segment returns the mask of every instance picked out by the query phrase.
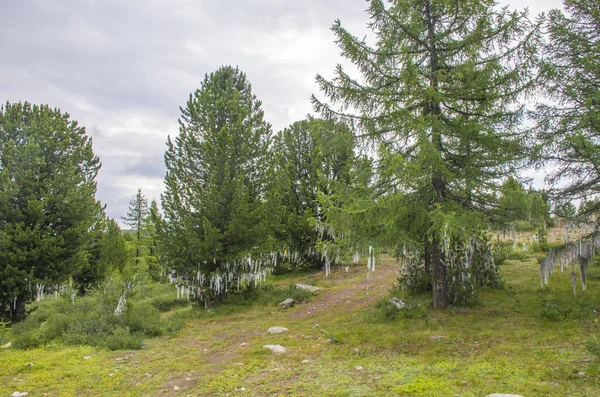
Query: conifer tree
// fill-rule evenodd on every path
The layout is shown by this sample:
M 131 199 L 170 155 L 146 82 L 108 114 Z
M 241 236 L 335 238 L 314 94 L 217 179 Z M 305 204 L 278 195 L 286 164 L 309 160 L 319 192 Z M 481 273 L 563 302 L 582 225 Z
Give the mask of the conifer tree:
M 544 54 L 541 64 L 541 78 L 540 87 L 544 87 L 551 104 L 541 104 L 537 110 L 537 129 L 540 142 L 539 158 L 548 161 L 556 168 L 548 180 L 556 188 L 554 197 L 560 204 L 575 199 L 586 200 L 595 196 L 600 190 L 600 85 L 600 9 L 596 0 L 565 0 L 565 11 L 554 9 L 549 13 L 548 32 L 549 39 L 544 48 Z M 600 210 L 600 205 L 587 207 L 588 215 Z
M 267 239 L 267 228 L 264 204 L 266 184 L 267 155 L 271 137 L 271 127 L 263 118 L 261 103 L 252 92 L 250 83 L 243 72 L 231 66 L 223 66 L 213 73 L 206 75 L 200 87 L 190 95 L 185 107 L 181 108 L 180 128 L 179 135 L 174 139 L 168 138 L 165 160 L 167 169 L 165 180 L 166 189 L 162 199 L 164 214 L 160 235 L 161 257 L 169 268 L 181 276 L 195 275 L 198 271 L 206 276 L 215 271 L 223 271 L 224 264 L 260 249 Z
M 39 106 L 26 103 L 8 103 L 0 109 L 0 312 L 19 318 L 25 315 L 25 303 L 32 298 L 29 292 L 36 284 L 55 285 L 66 281 L 70 276 L 75 275 L 86 261 L 87 249 L 95 223 L 103 217 L 101 204 L 95 199 L 96 187 L 95 179 L 101 163 L 93 153 L 91 140 L 83 129 L 66 114 L 45 105 Z
M 140 258 L 140 250 L 142 243 L 142 238 L 144 237 L 146 222 L 148 215 L 148 202 L 142 192 L 141 188 L 139 188 L 135 198 L 131 199 L 129 203 L 129 208 L 126 216 L 122 218 L 126 225 L 128 225 L 134 233 L 136 237 L 135 239 L 136 243 L 136 251 L 135 258 Z
M 314 220 L 324 220 L 325 215 L 321 210 L 317 200 L 318 193 L 329 195 L 335 183 L 348 184 L 349 173 L 355 159 L 354 148 L 354 134 L 344 125 L 320 119 L 310 118 L 306 120 L 296 122 L 276 135 L 273 146 L 274 166 L 269 205 L 271 216 L 278 216 L 274 229 L 276 240 L 298 254 L 301 262 L 317 265 L 321 264 L 321 254 L 316 250 L 317 234 L 314 225 Z
M 412 0 L 389 2 L 371 0 L 368 12 L 371 19 L 369 26 L 377 38 L 371 45 L 347 32 L 337 20 L 332 29 L 343 54 L 359 71 L 360 77 L 352 77 L 339 65 L 332 81 L 317 75 L 317 81 L 328 102 L 313 97 L 314 108 L 326 117 L 346 121 L 368 142 L 376 144 L 379 151 L 380 184 L 386 195 L 400 195 L 404 199 L 388 200 L 396 205 L 395 221 L 416 241 L 424 244 L 425 264 L 433 277 L 433 308 L 444 308 L 449 305 L 450 295 L 444 250 L 447 239 L 477 235 L 483 226 L 482 211 L 486 210 L 500 179 L 513 171 L 526 154 L 524 149 L 525 137 L 519 129 L 523 109 L 517 102 L 533 85 L 532 66 L 540 31 L 527 18 L 526 14 L 496 8 L 493 0 Z

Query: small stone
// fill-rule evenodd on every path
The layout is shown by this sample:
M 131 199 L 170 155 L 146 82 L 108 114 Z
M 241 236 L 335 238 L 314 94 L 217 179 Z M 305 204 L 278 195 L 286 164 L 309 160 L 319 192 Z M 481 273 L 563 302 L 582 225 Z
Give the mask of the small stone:
M 283 354 L 287 352 L 287 349 L 284 347 L 280 345 L 264 345 L 263 348 L 266 349 L 270 350 L 273 354 Z
M 146 373 L 145 376 L 148 377 L 152 377 L 152 374 L 150 373 Z
M 238 346 L 243 347 L 245 346 L 249 343 L 244 342 L 242 343 Z
M 108 376 L 111 377 L 115 374 L 113 373 L 109 373 Z
M 88 360 L 92 358 L 91 356 L 87 356 L 83 357 L 84 360 Z
M 296 283 L 296 288 L 301 289 L 307 290 L 313 292 L 315 292 L 321 290 L 321 288 L 307 284 L 298 283 L 297 285 Z
M 319 324 L 316 324 L 312 327 L 313 329 L 318 327 L 321 325 Z
M 279 303 L 279 306 L 285 309 L 286 308 L 292 307 L 296 302 L 295 300 L 291 298 L 288 298 L 283 301 Z
M 174 386 L 173 390 L 180 390 L 180 387 L 178 386 Z
M 312 360 L 305 359 L 301 361 L 303 362 L 301 363 L 310 363 L 311 361 Z
M 360 351 L 358 350 L 360 349 L 356 348 L 353 350 L 357 353 Z
M 362 366 L 356 366 L 356 370 L 361 371 L 364 369 Z
M 285 332 L 290 330 L 288 328 L 275 326 L 276 327 L 270 327 L 267 332 L 270 334 L 277 334 Z
M 28 392 L 22 392 L 16 391 L 11 394 L 11 397 L 23 397 L 28 395 Z
M 116 360 L 114 361 L 120 361 L 125 359 L 123 357 L 119 357 L 114 359 Z
M 439 335 L 434 335 L 429 337 L 430 340 L 440 340 L 446 338 L 445 336 Z
M 240 391 L 244 391 L 247 389 L 245 387 L 241 387 L 240 390 Z
M 188 377 L 187 379 L 186 377 L 186 381 L 191 381 L 192 379 Z
M 585 377 L 587 374 L 585 372 L 581 371 L 579 373 L 578 371 L 578 376 L 583 377 Z

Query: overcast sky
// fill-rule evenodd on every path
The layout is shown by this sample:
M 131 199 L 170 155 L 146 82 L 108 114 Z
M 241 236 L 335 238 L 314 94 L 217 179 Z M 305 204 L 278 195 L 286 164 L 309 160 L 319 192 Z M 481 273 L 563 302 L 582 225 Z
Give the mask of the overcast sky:
M 107 214 L 118 219 L 126 213 L 129 201 L 141 187 L 146 197 L 159 199 L 163 188 L 164 166 L 163 157 L 167 135 L 178 135 L 179 107 L 185 104 L 190 92 L 198 88 L 204 76 L 225 64 L 237 65 L 247 74 L 254 92 L 263 103 L 266 118 L 276 132 L 311 112 L 310 95 L 319 91 L 314 81 L 316 73 L 331 77 L 335 66 L 341 59 L 329 28 L 337 17 L 347 29 L 358 36 L 366 33 L 368 3 L 362 0 L 82 0 L 0 0 L 0 101 L 43 103 L 67 112 L 93 136 L 95 153 L 99 155 L 103 164 L 98 179 L 98 198 L 107 205 Z M 533 15 L 562 5 L 562 0 L 502 0 L 500 4 L 518 8 L 528 7 Z

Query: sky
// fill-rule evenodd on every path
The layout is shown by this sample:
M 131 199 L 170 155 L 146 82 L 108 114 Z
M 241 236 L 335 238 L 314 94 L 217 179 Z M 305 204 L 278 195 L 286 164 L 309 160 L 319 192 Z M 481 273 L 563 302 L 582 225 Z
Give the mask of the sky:
M 25 101 L 58 107 L 84 126 L 93 140 L 94 150 L 103 163 L 98 177 L 98 199 L 107 205 L 107 214 L 118 220 L 126 214 L 129 201 L 140 187 L 147 198 L 160 200 L 165 170 L 163 158 L 167 137 L 178 135 L 178 118 L 191 92 L 199 88 L 205 74 L 215 71 L 220 65 L 236 65 L 247 74 L 254 94 L 262 101 L 266 119 L 276 132 L 312 112 L 309 96 L 320 93 L 314 79 L 316 74 L 331 77 L 336 64 L 343 61 L 330 28 L 337 18 L 347 30 L 360 38 L 369 32 L 366 0 L 231 0 L 225 1 L 203 0 L 0 0 L 0 103 Z M 503 0 L 498 3 L 518 9 L 529 8 L 531 16 L 563 5 L 561 0 Z M 535 181 L 542 183 L 543 176 L 538 174 Z

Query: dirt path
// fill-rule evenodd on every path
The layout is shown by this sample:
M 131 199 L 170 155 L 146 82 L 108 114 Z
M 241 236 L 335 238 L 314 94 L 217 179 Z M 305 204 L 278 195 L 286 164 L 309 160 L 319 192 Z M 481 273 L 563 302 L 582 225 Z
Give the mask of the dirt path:
M 398 276 L 399 266 L 388 256 L 370 275 L 367 289 L 366 266 L 352 266 L 346 272 L 344 268 L 335 268 L 327 279 L 323 272 L 307 277 L 305 281 L 326 286 L 308 303 L 297 305 L 290 309 L 273 308 L 270 314 L 270 320 L 267 327 L 263 318 L 248 318 L 252 314 L 242 313 L 222 317 L 220 325 L 203 321 L 193 322 L 187 325 L 189 332 L 177 338 L 179 346 L 186 346 L 190 351 L 194 351 L 197 359 L 202 363 L 196 371 L 189 371 L 174 374 L 155 395 L 165 396 L 170 395 L 179 395 L 187 390 L 193 389 L 197 379 L 202 376 L 212 376 L 231 365 L 242 365 L 244 352 L 256 345 L 261 345 L 260 339 L 265 337 L 268 326 L 284 325 L 288 322 L 306 319 L 330 311 L 342 310 L 348 312 L 367 307 L 386 295 Z M 202 340 L 197 339 L 199 335 L 203 335 Z
M 399 265 L 395 264 L 391 258 L 386 258 L 381 265 L 376 267 L 376 271 L 371 273 L 368 281 L 366 275 L 366 266 L 357 266 L 351 267 L 346 273 L 343 268 L 338 269 L 330 275 L 331 281 L 335 283 L 340 283 L 347 284 L 341 287 L 325 288 L 320 291 L 314 299 L 288 315 L 290 319 L 301 319 L 309 317 L 321 312 L 339 309 L 352 311 L 372 304 L 386 295 L 398 277 Z

